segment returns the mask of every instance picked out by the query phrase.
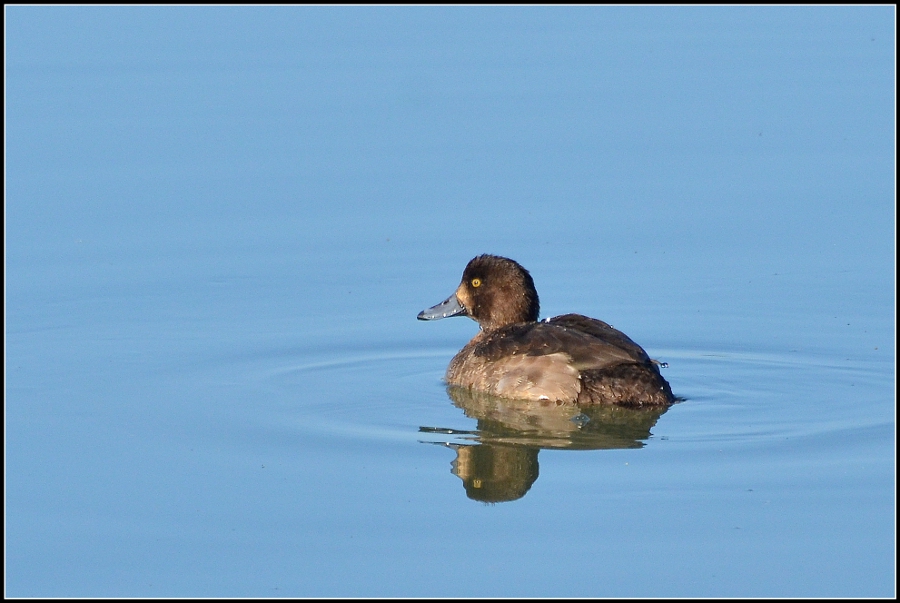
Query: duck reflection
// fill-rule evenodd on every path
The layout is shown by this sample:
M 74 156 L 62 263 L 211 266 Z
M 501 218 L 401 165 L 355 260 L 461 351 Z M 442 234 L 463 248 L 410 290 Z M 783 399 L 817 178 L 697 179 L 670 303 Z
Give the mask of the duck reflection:
M 454 403 L 469 417 L 477 420 L 477 430 L 461 432 L 475 443 L 449 443 L 443 444 L 456 450 L 457 456 L 452 465 L 452 472 L 462 480 L 467 496 L 474 500 L 493 503 L 519 499 L 527 493 L 539 475 L 538 453 L 542 448 L 583 450 L 641 448 L 650 436 L 650 430 L 669 407 L 629 408 L 611 405 L 594 406 L 560 405 L 554 402 L 504 399 L 464 388 L 450 386 L 447 391 Z M 420 432 L 460 434 L 457 430 L 421 427 Z

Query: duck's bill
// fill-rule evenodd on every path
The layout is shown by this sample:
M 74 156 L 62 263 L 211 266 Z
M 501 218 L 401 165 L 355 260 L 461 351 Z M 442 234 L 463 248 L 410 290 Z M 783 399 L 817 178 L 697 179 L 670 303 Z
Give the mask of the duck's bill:
M 459 302 L 455 293 L 446 300 L 432 307 L 420 312 L 417 317 L 420 320 L 436 320 L 449 317 L 466 314 L 466 310 Z

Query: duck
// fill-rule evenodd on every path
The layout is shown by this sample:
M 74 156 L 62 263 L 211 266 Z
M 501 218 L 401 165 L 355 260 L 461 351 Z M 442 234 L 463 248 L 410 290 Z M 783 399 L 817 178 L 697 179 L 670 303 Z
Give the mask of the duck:
M 622 332 L 601 320 L 577 314 L 566 314 L 539 321 L 539 299 L 531 274 L 515 260 L 495 255 L 484 254 L 471 259 L 465 268 L 458 288 L 446 300 L 419 313 L 417 319 L 427 321 L 465 315 L 479 323 L 480 330 L 452 359 L 446 371 L 445 380 L 449 386 L 463 388 L 503 398 L 539 401 L 546 404 L 615 405 L 630 407 L 668 406 L 676 401 L 669 384 L 660 373 L 660 362 L 650 358 L 644 349 Z

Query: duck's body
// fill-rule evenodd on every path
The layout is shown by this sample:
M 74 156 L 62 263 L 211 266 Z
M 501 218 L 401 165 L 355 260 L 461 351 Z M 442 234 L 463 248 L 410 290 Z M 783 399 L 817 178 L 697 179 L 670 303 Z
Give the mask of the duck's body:
M 666 405 L 675 401 L 670 387 L 646 352 L 623 333 L 602 321 L 577 314 L 568 314 L 537 322 L 539 307 L 538 297 L 529 273 L 514 260 L 482 254 L 468 263 L 457 291 L 444 302 L 418 314 L 421 321 L 466 314 L 480 323 L 481 330 L 450 362 L 446 376 L 447 383 L 507 398 L 582 404 L 615 404 L 631 406 Z

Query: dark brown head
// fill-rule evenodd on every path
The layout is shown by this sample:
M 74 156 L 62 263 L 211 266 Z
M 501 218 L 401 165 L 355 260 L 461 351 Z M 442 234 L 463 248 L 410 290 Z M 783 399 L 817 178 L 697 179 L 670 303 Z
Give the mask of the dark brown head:
M 465 268 L 461 282 L 455 293 L 442 303 L 421 312 L 417 317 L 421 320 L 432 320 L 459 315 L 466 315 L 477 321 L 483 330 L 490 331 L 510 324 L 537 321 L 539 313 L 539 300 L 533 281 L 527 270 L 511 259 L 490 255 L 481 255 L 471 260 Z

